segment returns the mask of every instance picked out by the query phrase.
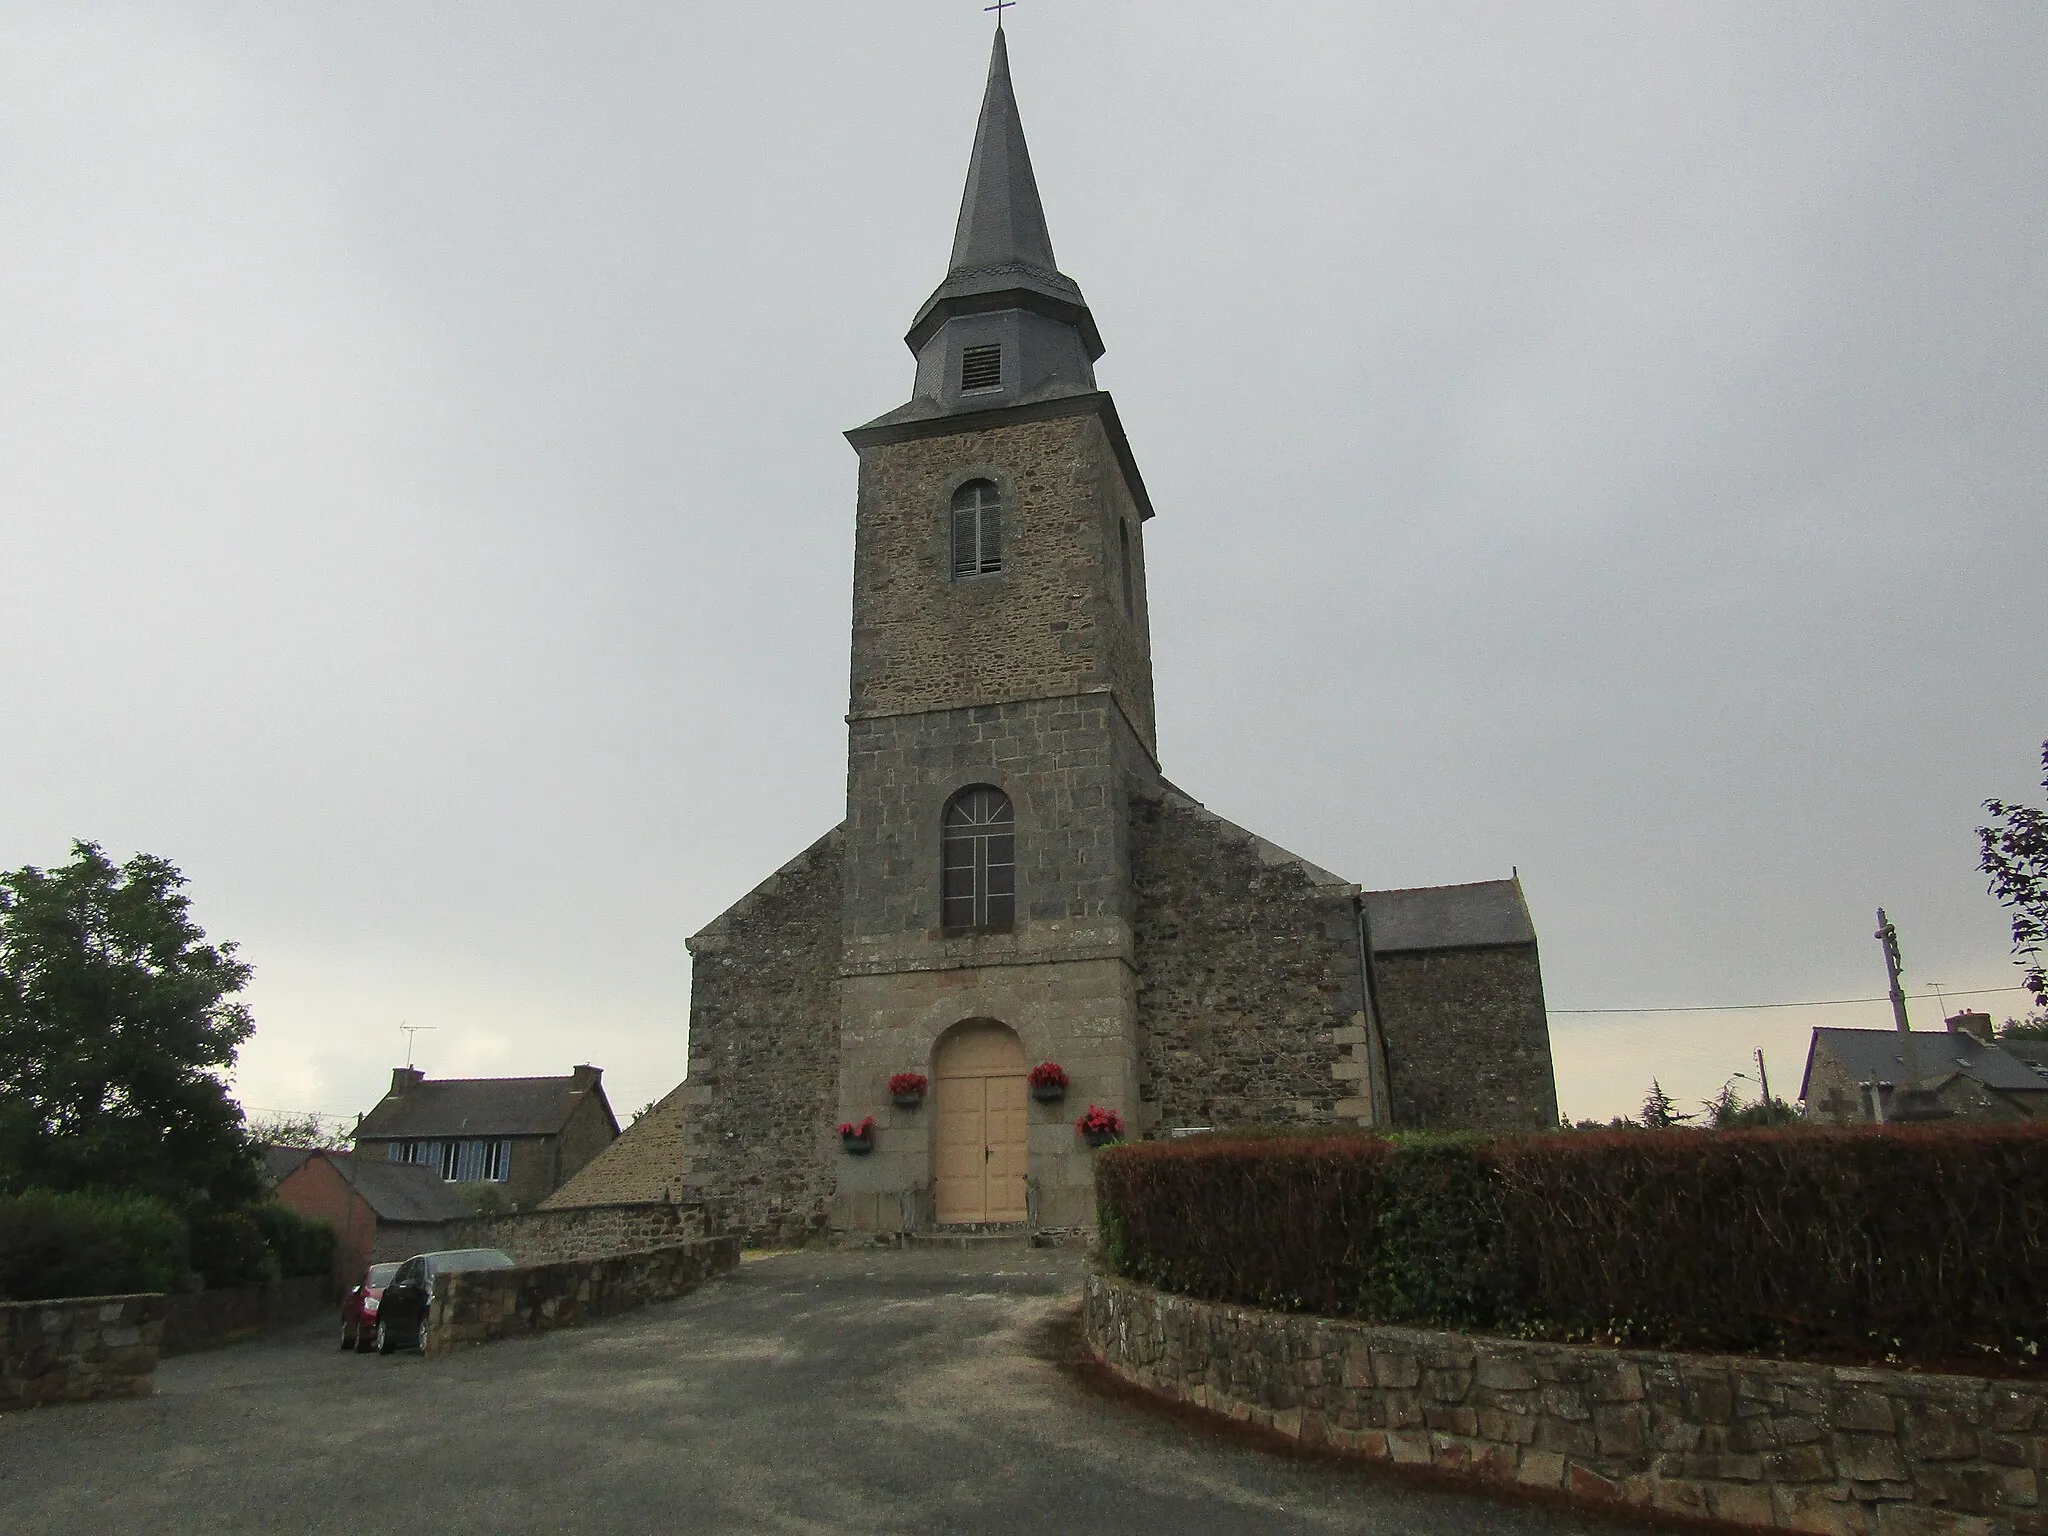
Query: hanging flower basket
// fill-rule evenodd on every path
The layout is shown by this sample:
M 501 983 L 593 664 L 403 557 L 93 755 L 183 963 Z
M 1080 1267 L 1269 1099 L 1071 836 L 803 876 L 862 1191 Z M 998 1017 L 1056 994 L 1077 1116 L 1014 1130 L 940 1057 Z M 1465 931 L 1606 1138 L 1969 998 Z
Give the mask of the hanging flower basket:
M 895 1106 L 901 1109 L 915 1109 L 920 1106 L 927 1090 L 928 1082 L 924 1075 L 916 1072 L 902 1072 L 894 1075 L 888 1080 L 887 1088 Z
M 1069 1084 L 1068 1074 L 1056 1062 L 1041 1062 L 1026 1075 L 1030 1086 L 1032 1097 L 1039 1102 L 1058 1102 L 1063 1099 Z
M 866 1155 L 873 1150 L 875 1123 L 870 1115 L 857 1124 L 843 1121 L 837 1128 L 844 1152 L 855 1155 Z
M 1115 1111 L 1091 1105 L 1076 1123 L 1077 1130 L 1090 1148 L 1097 1148 L 1122 1140 L 1125 1124 Z

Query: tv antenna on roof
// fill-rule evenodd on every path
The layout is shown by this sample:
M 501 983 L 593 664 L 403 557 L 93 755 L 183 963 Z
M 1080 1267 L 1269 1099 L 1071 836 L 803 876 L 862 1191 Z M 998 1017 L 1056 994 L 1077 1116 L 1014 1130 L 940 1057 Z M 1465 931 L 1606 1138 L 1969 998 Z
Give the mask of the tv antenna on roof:
M 416 1033 L 434 1030 L 438 1026 L 410 1026 L 402 1021 L 398 1029 L 405 1034 L 407 1043 L 406 1066 L 409 1070 L 413 1066 L 414 1040 Z

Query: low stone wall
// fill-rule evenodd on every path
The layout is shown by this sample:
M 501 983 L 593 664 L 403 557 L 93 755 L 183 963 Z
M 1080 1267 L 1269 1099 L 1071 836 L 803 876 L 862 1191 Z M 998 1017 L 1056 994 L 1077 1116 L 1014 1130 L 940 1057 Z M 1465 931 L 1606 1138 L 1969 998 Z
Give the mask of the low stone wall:
M 150 1395 L 162 1336 L 165 1298 L 156 1293 L 34 1302 L 0 1303 L 0 1410 L 54 1403 Z
M 1523 1341 L 1272 1313 L 1192 1300 L 1094 1273 L 1085 1285 L 1085 1334 L 1100 1360 L 1134 1385 L 1308 1442 L 1380 1460 L 1425 1465 L 1478 1479 L 1558 1492 L 1578 1500 L 1837 1536 L 2048 1536 L 2037 1477 L 2048 1460 L 2048 1384 Z
M 168 1297 L 162 1313 L 162 1355 L 173 1356 L 239 1341 L 268 1330 L 305 1322 L 335 1308 L 331 1276 L 296 1277 L 270 1286 L 213 1289 Z
M 499 1216 L 454 1220 L 445 1224 L 439 1246 L 448 1248 L 485 1247 L 501 1249 L 524 1265 L 546 1264 L 584 1258 L 642 1252 L 710 1236 L 710 1225 L 704 1203 L 645 1202 L 551 1209 L 542 1208 Z
M 439 1282 L 429 1321 L 428 1354 L 441 1354 L 457 1346 L 552 1330 L 680 1297 L 716 1275 L 732 1271 L 739 1263 L 739 1239 L 727 1236 L 685 1242 L 641 1252 L 500 1270 L 457 1273 Z

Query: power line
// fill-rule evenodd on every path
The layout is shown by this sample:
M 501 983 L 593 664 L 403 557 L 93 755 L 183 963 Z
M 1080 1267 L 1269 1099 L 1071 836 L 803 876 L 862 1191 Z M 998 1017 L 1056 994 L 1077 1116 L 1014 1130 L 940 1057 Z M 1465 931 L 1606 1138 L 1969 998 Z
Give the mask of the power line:
M 1568 1015 L 1628 1015 L 1743 1011 L 1888 1003 L 1891 999 L 1887 996 L 1861 998 L 1737 1004 L 1728 1005 L 1662 1006 L 1634 1008 L 1548 1008 L 1548 1013 Z M 1944 991 L 1942 997 L 1961 997 L 2010 993 L 2028 991 L 2025 987 L 2013 986 L 2000 988 Z

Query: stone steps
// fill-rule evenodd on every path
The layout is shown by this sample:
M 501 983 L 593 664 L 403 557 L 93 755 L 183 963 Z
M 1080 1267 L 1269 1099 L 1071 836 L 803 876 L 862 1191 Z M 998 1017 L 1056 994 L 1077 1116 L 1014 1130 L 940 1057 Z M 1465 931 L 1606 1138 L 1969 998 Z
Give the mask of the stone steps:
M 967 1228 L 959 1230 L 938 1229 L 904 1234 L 904 1246 L 913 1248 L 976 1251 L 992 1249 L 1027 1248 L 1032 1245 L 1032 1233 L 1023 1223 L 1012 1226 Z

